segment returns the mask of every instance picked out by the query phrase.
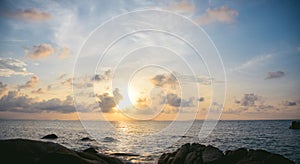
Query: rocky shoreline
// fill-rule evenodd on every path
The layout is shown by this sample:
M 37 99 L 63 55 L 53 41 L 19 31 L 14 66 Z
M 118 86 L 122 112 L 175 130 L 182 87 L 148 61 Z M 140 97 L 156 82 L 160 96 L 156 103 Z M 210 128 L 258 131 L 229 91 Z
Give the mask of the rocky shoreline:
M 89 164 L 129 164 L 133 162 L 123 160 L 110 155 L 102 154 L 91 148 L 80 151 L 75 151 L 67 148 L 59 144 L 51 142 L 38 141 L 25 139 L 9 139 L 7 140 L 0 140 L 0 153 L 3 161 L 7 161 L 10 163 L 57 163 Z M 195 163 L 204 164 L 269 164 L 279 163 L 282 164 L 292 164 L 294 162 L 280 155 L 271 153 L 263 150 L 250 150 L 243 148 L 231 151 L 226 151 L 225 154 L 217 148 L 212 146 L 207 146 L 196 143 L 190 144 L 188 143 L 183 145 L 178 149 L 171 153 L 163 153 L 159 158 L 157 162 L 159 164 L 197 164 Z

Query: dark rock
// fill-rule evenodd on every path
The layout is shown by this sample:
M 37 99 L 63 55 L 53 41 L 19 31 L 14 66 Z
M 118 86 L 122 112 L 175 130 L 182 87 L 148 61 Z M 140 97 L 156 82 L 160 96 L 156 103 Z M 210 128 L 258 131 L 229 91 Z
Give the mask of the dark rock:
M 172 163 L 177 164 L 182 164 L 184 161 L 186 156 L 189 152 L 190 144 L 188 143 L 181 146 L 181 147 L 177 152 L 174 158 L 174 162 Z
M 88 138 L 90 137 L 85 137 L 80 140 L 82 141 L 93 141 L 95 140 Z
M 218 148 L 211 146 L 206 146 L 196 143 L 191 144 L 187 144 L 183 145 L 178 149 L 172 153 L 165 153 L 161 155 L 158 161 L 158 164 L 173 164 L 177 163 L 188 164 L 278 164 L 293 164 L 294 162 L 280 155 L 271 153 L 264 150 L 249 150 L 249 151 L 245 148 L 240 148 L 236 150 L 230 150 L 226 151 L 225 156 Z
M 284 164 L 290 164 L 294 163 L 294 162 L 282 156 L 277 154 L 273 154 L 264 150 L 249 150 L 248 155 L 236 163 L 241 164 L 255 163 L 270 164 L 277 163 Z
M 300 121 L 292 121 L 292 123 L 289 128 L 290 129 L 300 129 Z
M 93 154 L 97 154 L 98 152 L 95 148 L 89 147 L 91 148 L 88 148 L 82 151 L 84 152 Z
M 221 161 L 224 156 L 223 152 L 217 148 L 209 145 L 209 146 L 206 147 L 202 153 L 202 157 L 203 163 L 219 163 Z
M 159 158 L 158 163 L 161 164 L 166 164 L 167 163 L 170 156 L 170 153 L 163 153 Z
M 198 158 L 199 156 L 198 157 L 197 152 L 193 151 L 194 152 L 189 152 L 186 156 L 184 162 L 184 164 L 191 164 L 196 163 L 201 164 L 202 162 L 202 158 Z
M 129 153 L 111 153 L 111 155 L 118 156 L 141 156 L 139 154 Z
M 57 139 L 58 137 L 58 136 L 54 134 L 51 134 L 47 135 L 41 138 L 42 139 Z
M 48 142 L 37 141 L 22 139 L 12 139 L 10 140 L 0 140 L 0 148 L 1 160 L 6 161 L 13 164 L 16 163 L 63 163 L 86 164 L 92 164 L 96 163 L 105 164 L 109 163 L 116 164 L 120 164 L 124 162 L 116 158 L 104 155 L 98 154 L 93 153 L 95 152 L 90 153 L 90 151 L 83 152 L 79 152 L 71 150 L 63 146 L 56 143 Z
M 240 148 L 236 150 L 230 150 L 226 151 L 225 155 L 228 159 L 230 162 L 235 163 L 236 163 L 247 156 L 248 152 L 248 150 L 244 148 Z

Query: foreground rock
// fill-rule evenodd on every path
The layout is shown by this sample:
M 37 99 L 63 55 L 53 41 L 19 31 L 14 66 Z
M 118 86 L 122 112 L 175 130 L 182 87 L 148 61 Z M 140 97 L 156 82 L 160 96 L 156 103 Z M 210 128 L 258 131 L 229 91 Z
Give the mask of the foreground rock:
M 42 139 L 57 139 L 58 137 L 58 136 L 54 134 L 51 134 L 47 135 L 41 138 Z
M 0 148 L 1 160 L 7 163 L 49 163 L 62 163 L 85 164 L 120 164 L 125 163 L 117 158 L 108 156 L 103 154 L 99 154 L 96 150 L 88 149 L 84 151 L 80 152 L 74 151 L 67 148 L 61 145 L 55 143 L 49 142 L 36 141 L 24 139 L 12 139 L 8 140 L 0 140 Z
M 175 151 L 171 153 L 165 153 L 161 155 L 158 161 L 158 164 L 278 164 L 293 164 L 294 162 L 280 155 L 271 153 L 263 150 L 248 150 L 244 148 L 241 148 L 233 151 L 229 150 L 225 154 L 217 148 L 212 146 L 207 146 L 196 143 L 191 144 L 187 143 L 180 148 Z

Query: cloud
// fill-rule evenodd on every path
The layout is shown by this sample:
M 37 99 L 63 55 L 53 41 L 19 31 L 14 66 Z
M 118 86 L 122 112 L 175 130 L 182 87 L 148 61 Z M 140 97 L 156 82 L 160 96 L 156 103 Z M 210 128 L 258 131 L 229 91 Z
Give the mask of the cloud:
M 19 9 L 15 11 L 8 11 L 6 14 L 7 16 L 12 18 L 25 20 L 32 21 L 44 21 L 50 19 L 52 17 L 51 14 L 39 10 L 34 8 L 30 8 L 32 9 L 24 9 L 26 10 Z
M 73 103 L 73 99 L 71 96 L 67 96 L 65 100 L 61 100 L 57 98 L 49 99 L 51 100 L 36 101 L 36 99 L 32 98 L 31 98 L 27 95 L 21 94 L 20 92 L 16 91 L 9 91 L 7 95 L 3 96 L 0 100 L 0 111 L 18 112 L 27 113 L 37 113 L 45 111 L 46 112 L 52 112 L 67 113 L 71 113 L 75 112 L 75 109 Z
M 0 82 L 0 97 L 1 97 L 6 94 L 7 94 L 7 93 L 9 89 L 7 84 L 2 84 L 4 83 Z
M 12 58 L 1 58 L 0 56 L 0 76 L 9 77 L 13 75 L 32 75 L 32 73 L 28 72 L 27 72 L 26 68 L 27 64 L 20 60 Z
M 207 9 L 205 14 L 195 19 L 196 22 L 201 25 L 205 25 L 215 23 L 230 23 L 234 21 L 236 16 L 238 15 L 238 12 L 235 10 L 229 9 L 228 7 L 224 6 L 223 6 L 219 8 L 209 9 L 209 8 Z
M 60 54 L 59 55 L 60 58 L 63 59 L 64 59 L 70 56 L 70 49 L 68 47 L 64 47 Z
M 37 94 L 44 94 L 45 93 L 42 88 L 38 88 L 37 90 L 34 90 L 30 93 Z
M 178 85 L 178 82 L 176 78 L 173 74 L 160 74 L 158 75 L 157 75 L 151 79 L 152 84 L 155 84 L 153 85 L 161 87 L 166 86 L 174 86 Z
M 265 79 L 269 79 L 280 78 L 284 76 L 286 74 L 282 71 L 277 71 L 275 72 L 268 72 L 268 73 Z
M 199 102 L 203 102 L 205 100 L 204 97 L 201 97 L 197 99 Z
M 122 96 L 119 92 L 119 90 L 117 87 L 113 92 L 113 96 L 111 96 L 107 93 L 105 93 L 101 95 L 97 95 L 99 98 L 99 107 L 100 107 L 102 112 L 105 113 L 115 112 L 114 111 L 114 109 L 116 106 L 120 101 L 123 97 Z
M 195 10 L 195 6 L 192 4 L 188 2 L 190 1 L 186 0 L 181 0 L 183 1 L 171 4 L 171 6 L 169 7 L 172 11 L 173 10 L 189 13 L 194 13 Z
M 73 78 L 69 78 L 61 82 L 62 86 L 63 85 L 71 86 L 72 84 Z
M 283 101 L 282 104 L 284 106 L 295 106 L 298 104 L 294 101 Z
M 185 100 L 181 98 L 177 95 L 172 93 L 171 93 L 167 94 L 167 95 L 165 100 L 167 104 L 173 107 L 190 107 L 194 106 L 193 102 L 194 98 L 190 98 L 189 100 Z
M 45 44 L 36 45 L 38 46 L 33 46 L 32 50 L 25 50 L 25 55 L 27 58 L 35 60 L 36 59 L 42 59 L 47 57 L 55 52 L 55 51 L 50 44 L 49 44 L 43 43 Z
M 18 86 L 18 89 L 31 88 L 35 88 L 36 86 L 39 82 L 39 77 L 34 75 L 34 77 L 33 75 L 29 81 L 28 81 L 23 85 Z
M 252 93 L 248 94 L 244 94 L 244 96 L 240 99 L 242 100 L 236 100 L 235 103 L 240 104 L 242 106 L 249 107 L 256 106 L 256 102 L 261 100 L 261 97 Z
M 231 71 L 238 71 L 250 68 L 258 67 L 256 66 L 260 65 L 265 62 L 272 58 L 272 55 L 270 54 L 267 55 L 257 56 L 253 58 L 239 66 L 235 68 L 231 69 Z
M 103 72 L 105 73 L 101 74 L 97 74 L 91 79 L 99 82 L 100 81 L 109 80 L 111 78 L 112 74 L 112 70 L 110 69 L 107 70 Z

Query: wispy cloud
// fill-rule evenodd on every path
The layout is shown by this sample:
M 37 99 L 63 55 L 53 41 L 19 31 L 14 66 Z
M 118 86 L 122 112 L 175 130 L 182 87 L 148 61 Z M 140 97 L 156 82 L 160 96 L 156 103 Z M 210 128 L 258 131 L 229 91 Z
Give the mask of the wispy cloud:
M 236 16 L 238 16 L 238 12 L 235 10 L 230 9 L 227 7 L 225 6 L 223 6 L 219 8 L 210 9 L 210 8 L 207 9 L 205 14 L 195 19 L 196 22 L 201 25 L 205 25 L 215 23 L 230 23 L 234 21 Z
M 41 59 L 45 58 L 50 55 L 54 53 L 55 51 L 53 47 L 49 44 L 43 43 L 45 44 L 36 45 L 38 46 L 32 46 L 34 47 L 30 50 L 26 49 L 25 52 L 26 55 L 25 56 L 30 59 Z
M 12 58 L 1 58 L 0 56 L 0 76 L 9 77 L 13 75 L 32 75 L 32 73 L 27 71 L 26 68 L 27 64 L 20 60 Z
M 271 79 L 280 78 L 286 75 L 285 74 L 283 71 L 277 71 L 275 72 L 268 72 L 268 73 L 265 79 Z
M 269 60 L 274 56 L 270 54 L 266 54 L 268 55 L 257 56 L 253 58 L 248 61 L 247 61 L 239 66 L 238 66 L 234 68 L 230 70 L 232 71 L 240 71 L 245 69 L 257 67 L 259 65 L 260 65 L 265 62 Z
M 7 16 L 12 18 L 25 20 L 32 21 L 44 21 L 50 19 L 52 17 L 51 14 L 39 10 L 34 8 L 30 8 L 32 9 L 26 9 L 24 10 L 20 9 L 13 11 L 8 11 L 6 14 Z
M 64 59 L 70 56 L 70 49 L 68 47 L 64 47 L 60 53 L 59 56 L 60 58 Z
M 169 9 L 174 10 L 181 12 L 190 13 L 194 13 L 195 9 L 195 6 L 187 0 L 182 0 L 182 1 L 174 3 L 172 3 L 170 7 L 169 8 Z
M 1 82 L 0 83 L 0 97 L 1 97 L 6 94 L 7 94 L 8 90 L 9 90 L 8 85 Z

